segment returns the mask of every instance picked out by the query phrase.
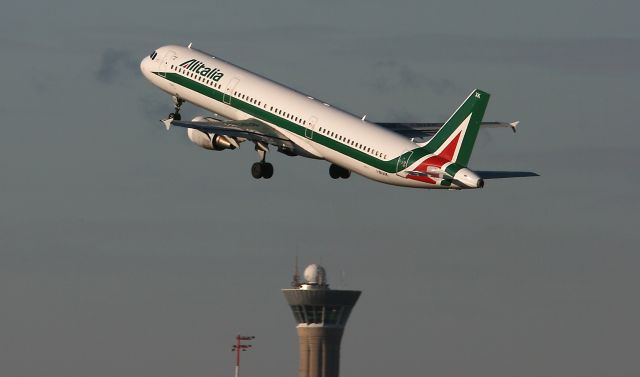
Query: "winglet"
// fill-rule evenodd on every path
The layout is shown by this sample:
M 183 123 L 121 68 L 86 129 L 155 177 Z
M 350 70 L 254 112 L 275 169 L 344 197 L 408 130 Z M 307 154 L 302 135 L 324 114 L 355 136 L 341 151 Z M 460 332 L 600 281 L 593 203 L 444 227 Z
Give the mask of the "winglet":
M 172 126 L 173 119 L 172 118 L 168 118 L 168 119 L 161 120 L 161 121 L 164 125 L 166 129 L 166 130 L 170 130 L 170 129 Z
M 513 132 L 516 133 L 516 129 L 520 122 L 521 121 L 515 121 L 510 123 L 509 123 Z

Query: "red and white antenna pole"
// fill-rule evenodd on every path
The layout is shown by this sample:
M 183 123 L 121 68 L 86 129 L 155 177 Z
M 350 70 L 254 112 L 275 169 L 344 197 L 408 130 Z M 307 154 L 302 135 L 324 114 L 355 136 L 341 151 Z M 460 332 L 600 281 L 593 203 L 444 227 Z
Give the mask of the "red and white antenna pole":
M 239 377 L 240 375 L 239 370 L 240 372 L 240 352 L 245 351 L 253 347 L 249 344 L 243 344 L 243 341 L 248 341 L 256 338 L 253 336 L 248 336 L 236 335 L 236 342 L 234 346 L 233 344 L 232 351 L 236 351 L 235 377 Z

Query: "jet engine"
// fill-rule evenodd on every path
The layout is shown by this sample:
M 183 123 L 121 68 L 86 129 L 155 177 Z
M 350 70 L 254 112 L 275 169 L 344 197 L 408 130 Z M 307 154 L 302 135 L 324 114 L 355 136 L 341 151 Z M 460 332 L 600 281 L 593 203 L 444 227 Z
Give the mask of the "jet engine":
M 191 142 L 205 149 L 219 151 L 226 149 L 235 149 L 239 147 L 238 141 L 231 137 L 225 135 L 211 134 L 197 129 L 189 128 L 187 130 L 187 136 Z M 192 122 L 209 122 L 213 123 L 214 120 L 206 117 L 198 116 L 193 119 Z

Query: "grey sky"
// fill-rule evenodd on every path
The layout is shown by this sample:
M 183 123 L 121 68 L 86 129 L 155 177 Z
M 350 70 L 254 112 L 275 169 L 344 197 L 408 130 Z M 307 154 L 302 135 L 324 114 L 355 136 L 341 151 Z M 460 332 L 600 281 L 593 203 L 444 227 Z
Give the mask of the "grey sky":
M 640 133 L 634 116 L 640 79 L 640 6 L 634 1 L 486 1 L 482 2 L 284 1 L 255 2 L 159 1 L 38 1 L 4 4 L 0 17 L 2 135 L 0 145 L 0 372 L 1 376 L 225 376 L 234 372 L 230 345 L 237 331 L 256 335 L 256 348 L 247 354 L 243 376 L 296 376 L 297 344 L 293 319 L 279 290 L 288 286 L 295 253 L 305 263 L 320 261 L 326 266 L 332 286 L 364 290 L 347 328 L 343 344 L 342 376 L 637 376 L 640 305 L 638 301 L 638 158 Z M 543 174 L 541 178 L 489 182 L 483 190 L 464 192 L 423 191 L 385 186 L 357 177 L 342 182 L 328 178 L 328 163 L 270 154 L 276 173 L 271 181 L 253 181 L 248 170 L 257 157 L 250 146 L 214 154 L 191 145 L 180 130 L 165 131 L 158 120 L 171 110 L 170 99 L 147 83 L 137 72 L 137 62 L 161 44 L 188 43 L 373 120 L 443 121 L 474 87 L 493 93 L 486 119 L 523 121 L 518 134 L 496 129 L 481 133 L 470 166 L 479 169 L 531 169 Z M 187 104 L 184 117 L 202 113 Z

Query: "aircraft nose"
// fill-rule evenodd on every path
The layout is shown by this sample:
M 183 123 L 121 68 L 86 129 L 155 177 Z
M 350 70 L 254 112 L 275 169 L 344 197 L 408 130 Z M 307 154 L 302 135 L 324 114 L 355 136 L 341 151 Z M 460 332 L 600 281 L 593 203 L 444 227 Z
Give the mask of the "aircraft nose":
M 145 73 L 148 65 L 149 60 L 150 62 L 150 58 L 151 57 L 147 56 L 145 58 L 144 57 L 140 63 L 140 69 L 142 73 Z

